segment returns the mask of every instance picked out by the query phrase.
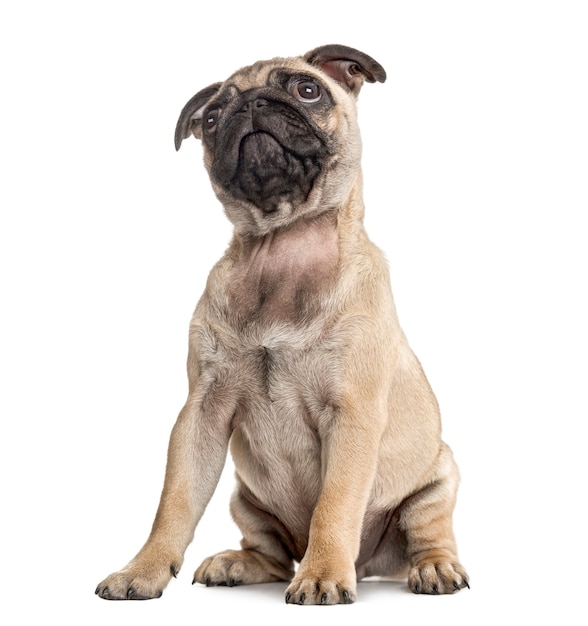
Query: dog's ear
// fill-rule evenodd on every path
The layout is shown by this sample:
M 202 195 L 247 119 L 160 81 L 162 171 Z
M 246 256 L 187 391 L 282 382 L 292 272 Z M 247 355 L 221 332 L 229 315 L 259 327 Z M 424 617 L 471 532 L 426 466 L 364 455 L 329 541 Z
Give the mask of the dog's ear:
M 222 84 L 218 82 L 200 91 L 189 100 L 183 108 L 178 120 L 175 131 L 175 145 L 176 151 L 180 149 L 183 140 L 193 134 L 196 138 L 201 139 L 202 135 L 202 113 L 204 108 L 208 102 L 219 90 Z
M 342 45 L 333 44 L 319 47 L 305 54 L 303 59 L 310 64 L 317 67 L 357 96 L 364 82 L 384 82 L 386 78 L 386 73 L 383 67 L 371 57 L 361 51 Z

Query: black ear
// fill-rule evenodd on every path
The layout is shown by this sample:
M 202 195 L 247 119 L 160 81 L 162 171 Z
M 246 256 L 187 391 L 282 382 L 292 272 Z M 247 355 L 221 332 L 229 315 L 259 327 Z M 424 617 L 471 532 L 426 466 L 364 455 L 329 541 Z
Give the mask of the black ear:
M 319 47 L 307 53 L 303 58 L 310 64 L 319 68 L 332 78 L 341 84 L 357 96 L 364 82 L 384 82 L 386 78 L 386 73 L 383 67 L 371 57 L 361 51 L 342 45 L 333 44 Z
M 178 120 L 175 131 L 175 145 L 176 151 L 180 149 L 183 140 L 192 134 L 197 138 L 201 138 L 202 134 L 201 121 L 202 111 L 207 103 L 219 90 L 222 84 L 218 82 L 200 91 L 189 100 L 183 108 Z

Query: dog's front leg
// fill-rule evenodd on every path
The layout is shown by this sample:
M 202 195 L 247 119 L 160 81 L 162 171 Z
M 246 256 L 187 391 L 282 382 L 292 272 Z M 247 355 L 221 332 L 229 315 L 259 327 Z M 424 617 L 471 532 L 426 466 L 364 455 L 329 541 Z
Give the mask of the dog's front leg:
M 327 440 L 323 441 L 325 470 L 322 491 L 314 511 L 311 523 L 307 550 L 296 575 L 286 591 L 286 602 L 294 604 L 327 604 L 350 603 L 356 599 L 356 581 L 355 562 L 359 552 L 361 529 L 370 490 L 375 474 L 382 412 L 364 407 L 362 413 L 351 403 L 339 407 L 333 419 L 333 427 Z
M 226 459 L 229 436 L 230 413 L 218 406 L 213 419 L 207 417 L 205 407 L 209 400 L 202 400 L 203 393 L 192 393 L 180 414 L 172 431 L 169 444 L 165 481 L 158 509 L 149 538 L 137 555 L 121 570 L 109 576 L 97 586 L 96 593 L 104 599 L 147 599 L 159 597 L 171 578 L 179 573 L 185 550 L 193 537 L 194 531 L 216 487 Z

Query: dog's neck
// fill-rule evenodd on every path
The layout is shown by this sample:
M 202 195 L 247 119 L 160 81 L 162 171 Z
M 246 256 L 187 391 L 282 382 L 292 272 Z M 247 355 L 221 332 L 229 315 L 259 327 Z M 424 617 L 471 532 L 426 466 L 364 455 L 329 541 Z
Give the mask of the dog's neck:
M 227 254 L 232 261 L 230 294 L 231 309 L 240 318 L 264 317 L 289 321 L 294 321 L 302 316 L 307 318 L 318 305 L 317 295 L 327 293 L 329 285 L 336 279 L 339 260 L 338 231 L 338 215 L 336 211 L 329 211 L 311 219 L 301 219 L 284 228 L 259 236 L 236 236 Z

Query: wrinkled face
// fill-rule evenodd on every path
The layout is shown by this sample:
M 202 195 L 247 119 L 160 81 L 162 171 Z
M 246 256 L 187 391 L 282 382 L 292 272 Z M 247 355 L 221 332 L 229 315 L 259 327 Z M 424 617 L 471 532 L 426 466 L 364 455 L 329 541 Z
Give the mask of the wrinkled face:
M 344 201 L 358 174 L 361 146 L 356 122 L 355 97 L 319 69 L 297 59 L 278 59 L 243 68 L 226 80 L 199 111 L 201 128 L 199 132 L 204 146 L 205 162 L 213 187 L 229 218 L 240 231 L 261 235 L 287 224 L 304 215 L 314 215 L 338 205 Z

